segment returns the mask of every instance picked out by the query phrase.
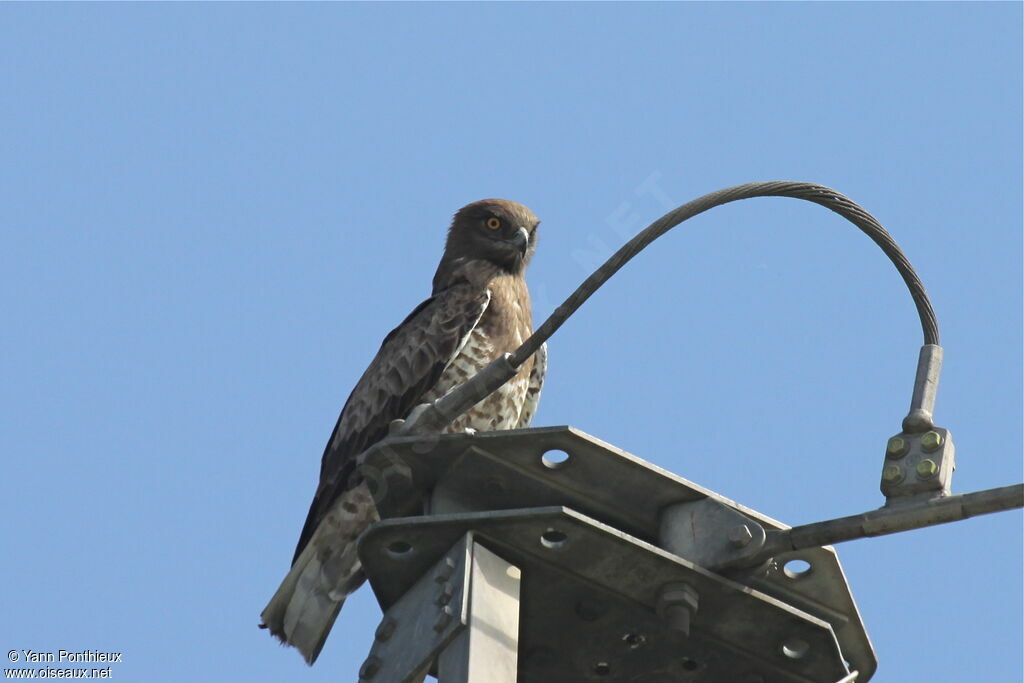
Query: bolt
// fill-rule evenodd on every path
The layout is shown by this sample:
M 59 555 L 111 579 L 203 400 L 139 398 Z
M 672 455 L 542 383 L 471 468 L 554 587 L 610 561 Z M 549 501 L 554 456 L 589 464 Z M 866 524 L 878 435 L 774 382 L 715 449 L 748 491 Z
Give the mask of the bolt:
M 381 641 L 386 641 L 391 638 L 396 629 L 397 625 L 396 621 L 389 617 L 385 617 L 379 625 L 375 632 L 375 639 Z
M 681 633 L 685 636 L 689 636 L 691 619 L 691 610 L 687 607 L 683 605 L 669 605 L 664 608 L 664 617 L 670 628 Z
M 680 632 L 685 636 L 689 636 L 691 620 L 698 608 L 699 595 L 692 587 L 684 583 L 670 583 L 664 585 L 657 601 L 657 611 L 667 622 L 670 628 Z
M 935 431 L 930 431 L 921 436 L 921 442 L 923 449 L 927 452 L 932 452 L 938 449 L 942 445 L 943 441 L 942 435 Z
M 451 583 L 446 583 L 442 586 L 440 594 L 435 599 L 435 604 L 439 606 L 447 605 L 451 600 L 454 593 L 454 589 Z
M 903 456 L 908 450 L 908 445 L 905 439 L 899 436 L 894 436 L 888 440 L 886 450 L 886 455 L 891 458 L 898 458 Z
M 362 679 L 370 679 L 379 671 L 382 661 L 377 657 L 372 655 L 366 659 L 359 670 L 359 677 Z
M 455 562 L 451 557 L 447 556 L 439 563 L 439 565 L 434 579 L 436 583 L 445 583 L 453 575 L 455 567 Z
M 932 459 L 923 459 L 916 465 L 916 471 L 919 478 L 925 479 L 934 476 L 938 470 L 938 465 Z
M 882 478 L 884 482 L 891 484 L 896 484 L 903 480 L 904 477 L 902 469 L 898 466 L 894 465 L 888 465 L 883 468 Z
M 444 606 L 440 612 L 433 626 L 434 631 L 440 633 L 445 629 L 452 620 L 454 613 L 450 606 Z
M 745 524 L 741 524 L 730 529 L 728 536 L 730 543 L 737 548 L 742 548 L 748 545 L 753 538 L 750 528 Z

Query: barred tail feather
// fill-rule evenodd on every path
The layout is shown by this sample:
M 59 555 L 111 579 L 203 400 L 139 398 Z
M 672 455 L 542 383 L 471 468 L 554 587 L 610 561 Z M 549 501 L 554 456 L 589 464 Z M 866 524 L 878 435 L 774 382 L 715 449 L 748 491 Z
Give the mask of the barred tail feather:
M 315 662 L 344 603 L 346 597 L 363 582 L 364 576 L 356 551 L 356 540 L 361 532 L 379 518 L 367 492 L 363 484 L 342 495 L 318 527 L 312 538 L 297 558 L 275 594 L 261 614 L 261 627 L 266 628 L 284 644 L 296 647 L 310 666 Z

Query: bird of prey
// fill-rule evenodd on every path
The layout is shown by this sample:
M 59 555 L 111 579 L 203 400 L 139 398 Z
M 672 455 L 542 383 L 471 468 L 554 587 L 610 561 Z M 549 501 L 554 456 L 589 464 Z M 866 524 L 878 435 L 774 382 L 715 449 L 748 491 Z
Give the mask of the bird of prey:
M 388 435 L 389 423 L 406 417 L 415 406 L 440 398 L 503 354 L 514 350 L 532 333 L 531 306 L 524 273 L 536 247 L 538 218 L 526 206 L 506 200 L 486 199 L 466 205 L 455 214 L 448 233 L 444 252 L 434 276 L 432 294 L 386 336 L 379 350 L 349 396 L 322 456 L 320 479 L 288 574 L 261 615 L 262 625 L 285 644 L 295 646 L 310 665 L 316 660 L 346 597 L 366 580 L 356 553 L 356 540 L 362 531 L 379 519 L 370 490 L 356 469 L 356 456 Z M 537 407 L 546 367 L 547 346 L 542 346 L 512 379 L 450 424 L 446 432 L 485 431 L 528 427 Z

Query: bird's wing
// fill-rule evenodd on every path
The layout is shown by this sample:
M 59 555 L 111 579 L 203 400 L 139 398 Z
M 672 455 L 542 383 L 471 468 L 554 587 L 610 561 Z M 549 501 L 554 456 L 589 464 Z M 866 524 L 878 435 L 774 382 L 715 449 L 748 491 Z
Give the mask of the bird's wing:
M 320 481 L 299 540 L 293 561 L 298 557 L 332 504 L 341 493 L 358 483 L 355 470 L 356 456 L 386 436 L 391 421 L 405 417 L 435 383 L 466 342 L 489 303 L 490 293 L 461 283 L 439 292 L 419 305 L 402 323 L 388 334 L 375 357 L 356 385 L 343 408 L 322 458 Z
M 538 349 L 533 356 L 533 365 L 530 375 L 525 399 L 516 428 L 520 429 L 529 427 L 536 412 L 547 368 L 547 345 L 545 341 Z

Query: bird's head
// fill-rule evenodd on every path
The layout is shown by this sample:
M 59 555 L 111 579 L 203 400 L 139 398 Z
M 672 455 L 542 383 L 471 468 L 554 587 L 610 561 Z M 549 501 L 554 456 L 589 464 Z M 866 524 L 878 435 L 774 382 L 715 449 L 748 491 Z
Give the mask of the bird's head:
M 456 212 L 449 230 L 444 254 L 438 275 L 448 266 L 471 261 L 485 261 L 511 274 L 521 274 L 534 253 L 537 238 L 536 229 L 540 221 L 532 211 L 524 205 L 504 199 L 485 199 L 469 204 Z M 439 284 L 435 276 L 435 288 Z

